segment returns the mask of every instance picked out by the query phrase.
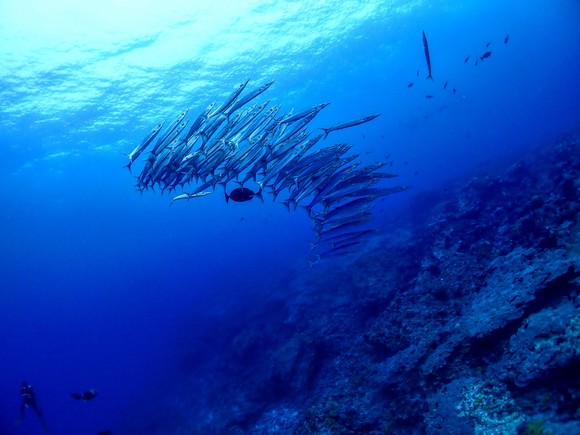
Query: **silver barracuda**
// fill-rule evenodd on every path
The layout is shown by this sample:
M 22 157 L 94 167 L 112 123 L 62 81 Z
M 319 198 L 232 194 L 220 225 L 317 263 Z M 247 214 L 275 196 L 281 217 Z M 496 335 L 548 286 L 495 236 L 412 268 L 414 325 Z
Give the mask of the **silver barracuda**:
M 139 174 L 135 176 L 137 190 L 141 192 L 149 191 L 165 193 L 174 192 L 171 203 L 207 196 L 219 183 L 233 203 L 249 201 L 252 197 L 264 198 L 267 193 L 275 201 L 293 210 L 300 206 L 306 210 L 313 223 L 316 239 L 317 261 L 357 251 L 374 233 L 373 228 L 365 228 L 370 220 L 374 200 L 409 189 L 404 185 L 386 185 L 395 175 L 383 170 L 391 161 L 362 166 L 359 154 L 350 151 L 354 145 L 341 143 L 322 147 L 319 142 L 331 132 L 360 125 L 375 119 L 378 114 L 335 125 L 314 136 L 310 126 L 318 114 L 330 103 L 322 103 L 298 112 L 283 113 L 281 104 L 269 107 L 270 100 L 259 102 L 258 98 L 270 88 L 273 81 L 247 91 L 248 80 L 242 82 L 220 103 L 213 102 L 190 119 L 186 109 L 163 130 L 164 123 L 157 124 L 127 156 L 129 162 L 126 166 L 134 172 L 139 158 L 147 152 Z M 239 187 L 231 188 L 232 182 Z
M 335 126 L 327 128 L 321 128 L 325 134 L 325 140 L 328 135 L 331 132 L 348 128 L 360 125 L 371 121 L 381 115 L 379 114 L 375 114 L 373 115 L 365 116 L 365 117 L 351 121 L 335 125 Z
M 162 129 L 164 122 L 161 122 L 152 129 L 142 141 L 141 144 L 136 147 L 132 152 L 127 155 L 129 162 L 126 166 L 131 172 L 131 166 L 133 163 L 142 153 L 156 137 Z

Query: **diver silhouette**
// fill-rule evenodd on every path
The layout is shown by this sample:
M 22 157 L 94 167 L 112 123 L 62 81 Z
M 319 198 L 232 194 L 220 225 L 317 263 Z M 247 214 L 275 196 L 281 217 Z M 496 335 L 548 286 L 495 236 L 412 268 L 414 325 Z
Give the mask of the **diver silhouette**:
M 25 417 L 25 410 L 29 408 L 33 410 L 37 415 L 46 433 L 51 433 L 44 419 L 42 412 L 39 408 L 37 403 L 36 394 L 32 386 L 25 381 L 23 381 L 21 385 L 21 391 L 22 403 L 20 407 L 20 417 L 17 421 L 17 425 L 23 421 Z

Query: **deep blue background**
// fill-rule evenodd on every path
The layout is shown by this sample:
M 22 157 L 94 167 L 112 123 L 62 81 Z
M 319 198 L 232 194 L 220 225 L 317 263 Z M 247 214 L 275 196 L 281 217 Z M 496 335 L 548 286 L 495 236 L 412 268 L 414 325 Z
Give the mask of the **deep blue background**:
M 176 115 L 184 108 L 170 99 L 172 92 L 185 99 L 184 92 L 168 83 L 162 89 L 169 102 L 154 120 L 142 118 L 135 112 L 119 110 L 120 128 L 74 129 L 99 117 L 107 108 L 84 110 L 39 124 L 37 114 L 4 112 L 0 138 L 0 433 L 41 434 L 35 416 L 29 413 L 21 427 L 13 426 L 18 415 L 20 383 L 24 378 L 35 386 L 48 423 L 57 434 L 93 433 L 118 426 L 125 409 L 150 396 L 165 382 L 172 382 L 172 373 L 185 353 L 184 328 L 205 329 L 205 314 L 223 312 L 223 322 L 237 323 L 228 314 L 229 307 L 260 302 L 260 295 L 281 291 L 298 276 L 317 272 L 308 268 L 309 241 L 314 237 L 304 212 L 287 213 L 284 207 L 269 201 L 226 205 L 219 187 L 215 194 L 169 207 L 170 196 L 137 192 L 121 153 L 130 151 L 158 120 Z M 377 224 L 393 216 L 413 195 L 436 188 L 482 164 L 555 140 L 579 128 L 580 115 L 580 4 L 576 1 L 495 1 L 442 2 L 416 7 L 409 13 L 379 14 L 353 30 L 346 39 L 321 51 L 304 49 L 303 57 L 287 57 L 275 52 L 256 63 L 234 58 L 232 69 L 208 83 L 205 95 L 190 95 L 191 111 L 200 111 L 215 98 L 221 98 L 239 82 L 250 76 L 253 85 L 272 78 L 277 82 L 266 94 L 287 111 L 331 100 L 332 104 L 315 120 L 315 126 L 327 126 L 371 113 L 382 113 L 377 120 L 356 129 L 333 133 L 326 143 L 349 141 L 367 162 L 381 161 L 391 154 L 400 183 L 414 185 L 413 191 L 387 198 L 378 209 Z M 420 31 L 428 33 L 435 82 L 425 81 L 426 69 Z M 91 403 L 72 402 L 67 393 L 97 387 L 100 396 Z M 0 84 L 2 107 L 18 103 L 7 93 L 14 84 L 5 73 Z M 192 73 L 190 66 L 178 65 L 162 74 L 186 80 Z M 474 67 L 473 60 L 484 52 L 489 40 L 492 56 Z M 43 80 L 57 80 L 57 72 L 47 71 Z M 270 76 L 272 63 L 281 67 Z M 152 98 L 148 111 L 160 103 Z M 115 95 L 117 84 L 111 84 L 110 95 Z M 509 32 L 509 44 L 502 42 Z

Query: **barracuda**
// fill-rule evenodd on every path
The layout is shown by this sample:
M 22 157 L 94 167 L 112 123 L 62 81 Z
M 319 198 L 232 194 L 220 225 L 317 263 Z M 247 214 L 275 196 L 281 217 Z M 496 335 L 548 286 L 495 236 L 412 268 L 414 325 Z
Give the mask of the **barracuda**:
M 360 125 L 371 121 L 381 115 L 379 114 L 375 114 L 373 115 L 365 116 L 365 117 L 355 120 L 335 125 L 335 126 L 327 128 L 320 128 L 324 131 L 325 137 L 324 135 L 325 140 L 329 133 L 335 131 L 344 129 Z
M 280 104 L 268 108 L 270 100 L 248 105 L 272 86 L 272 81 L 247 92 L 248 80 L 237 85 L 221 104 L 212 103 L 191 119 L 187 118 L 188 110 L 184 111 L 163 130 L 163 123 L 156 125 L 128 155 L 130 171 L 140 156 L 149 150 L 136 184 L 139 191 L 158 190 L 162 193 L 172 192 L 180 187 L 187 190 L 173 196 L 171 203 L 205 196 L 219 183 L 233 203 L 247 201 L 254 197 L 262 198 L 263 188 L 272 193 L 274 201 L 285 205 L 289 209 L 296 209 L 299 204 L 307 210 L 314 225 L 317 242 L 322 248 L 321 259 L 349 253 L 374 233 L 360 228 L 371 218 L 372 202 L 377 198 L 406 190 L 408 186 L 385 187 L 378 184 L 396 176 L 381 169 L 390 162 L 381 162 L 360 168 L 360 154 L 350 152 L 352 145 L 343 143 L 321 146 L 319 142 L 331 132 L 357 126 L 375 119 L 378 115 L 372 115 L 326 128 L 322 128 L 323 132 L 313 137 L 309 126 L 320 111 L 330 104 L 322 103 L 296 113 L 282 113 Z M 260 187 L 257 192 L 245 186 L 251 179 Z M 231 190 L 230 183 L 235 183 L 240 186 Z

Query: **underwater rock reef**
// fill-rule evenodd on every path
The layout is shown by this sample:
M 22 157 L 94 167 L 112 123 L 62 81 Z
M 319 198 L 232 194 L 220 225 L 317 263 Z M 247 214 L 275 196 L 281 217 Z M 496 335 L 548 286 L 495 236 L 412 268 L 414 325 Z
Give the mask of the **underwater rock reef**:
M 290 287 L 238 308 L 236 324 L 225 325 L 216 317 L 205 333 L 191 332 L 191 341 L 198 344 L 188 354 L 178 385 L 169 391 L 155 412 L 139 422 L 142 433 L 315 434 L 387 433 L 392 434 L 580 434 L 580 158 L 580 139 L 574 138 L 543 148 L 505 168 L 456 183 L 443 193 L 424 193 L 399 221 L 391 223 L 381 244 L 349 265 L 320 265 L 311 275 L 298 278 Z

